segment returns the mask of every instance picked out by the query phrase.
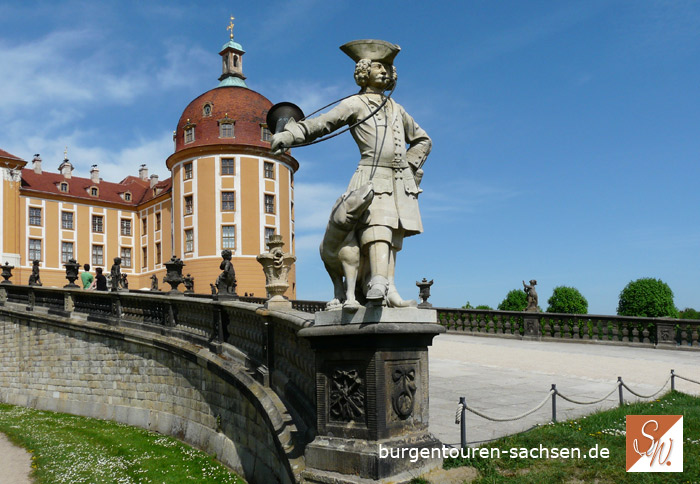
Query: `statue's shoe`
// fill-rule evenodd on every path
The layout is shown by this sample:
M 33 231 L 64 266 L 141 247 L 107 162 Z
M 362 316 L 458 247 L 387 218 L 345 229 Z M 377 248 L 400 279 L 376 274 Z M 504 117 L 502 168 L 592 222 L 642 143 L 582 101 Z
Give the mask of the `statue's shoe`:
M 389 285 L 387 279 L 381 276 L 374 276 L 368 284 L 369 289 L 365 297 L 367 300 L 372 301 L 382 300 L 386 297 Z

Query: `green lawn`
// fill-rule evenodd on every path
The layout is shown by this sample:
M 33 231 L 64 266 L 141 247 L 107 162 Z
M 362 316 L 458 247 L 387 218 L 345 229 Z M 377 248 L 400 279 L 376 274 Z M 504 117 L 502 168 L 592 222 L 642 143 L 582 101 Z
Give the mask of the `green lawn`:
M 609 459 L 549 459 L 513 458 L 487 459 L 478 457 L 469 459 L 449 459 L 444 462 L 444 468 L 468 465 L 476 468 L 481 476 L 473 483 L 600 483 L 695 483 L 700 481 L 700 398 L 673 391 L 656 401 L 632 404 L 566 422 L 546 425 L 525 433 L 500 439 L 482 447 L 503 449 L 518 448 L 539 448 L 540 444 L 548 448 L 579 448 L 586 451 L 596 446 L 609 449 Z M 629 415 L 684 415 L 684 473 L 625 473 L 625 417 Z
M 9 439 L 31 452 L 34 477 L 39 484 L 85 484 L 180 483 L 244 483 L 245 481 L 230 471 L 210 456 L 173 438 L 130 426 L 108 421 L 0 404 L 0 431 L 6 434 Z

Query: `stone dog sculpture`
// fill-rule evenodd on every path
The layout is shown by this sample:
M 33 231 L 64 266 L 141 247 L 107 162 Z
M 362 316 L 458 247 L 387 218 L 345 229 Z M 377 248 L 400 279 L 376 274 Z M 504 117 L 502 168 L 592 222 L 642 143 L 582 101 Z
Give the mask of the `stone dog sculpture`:
M 355 81 L 361 88 L 358 94 L 342 99 L 336 108 L 316 117 L 296 122 L 293 117 L 272 137 L 271 148 L 275 154 L 297 145 L 302 145 L 346 126 L 350 131 L 362 156 L 345 194 L 336 202 L 321 249 L 322 257 L 334 285 L 334 298 L 328 305 L 333 309 L 345 300 L 343 307 L 351 310 L 359 306 L 354 296 L 353 279 L 357 277 L 359 293 L 368 303 L 385 304 L 390 307 L 416 307 L 416 301 L 401 299 L 395 285 L 396 254 L 401 250 L 404 238 L 421 233 L 423 228 L 418 205 L 419 186 L 423 173 L 422 167 L 431 149 L 432 142 L 427 134 L 400 105 L 384 93 L 394 89 L 397 77 L 393 61 L 400 50 L 399 46 L 381 40 L 363 39 L 344 44 L 341 48 L 355 63 Z M 341 286 L 339 273 L 345 275 L 345 283 Z M 370 186 L 373 194 L 367 201 Z
M 367 208 L 375 195 L 370 183 L 360 188 L 344 194 L 335 202 L 320 248 L 321 258 L 334 286 L 334 299 L 325 305 L 327 309 L 336 309 L 343 307 L 350 310 L 357 309 L 360 305 L 355 296 L 357 278 L 360 270 L 360 247 L 354 235 L 354 231 L 360 216 Z

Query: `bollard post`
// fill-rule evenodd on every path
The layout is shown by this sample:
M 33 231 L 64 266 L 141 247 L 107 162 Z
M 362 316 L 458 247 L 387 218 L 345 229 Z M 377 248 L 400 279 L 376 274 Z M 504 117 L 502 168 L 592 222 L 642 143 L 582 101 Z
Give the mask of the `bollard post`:
M 671 390 L 674 391 L 675 391 L 675 374 L 674 369 L 671 369 Z
M 461 411 L 460 429 L 461 435 L 461 447 L 466 449 L 467 445 L 466 424 L 466 397 L 460 397 Z
M 557 393 L 556 384 L 552 384 L 551 389 L 553 391 L 552 396 L 552 420 L 555 424 L 557 422 L 556 413 L 556 397 Z
M 623 394 L 622 378 L 619 375 L 618 378 L 618 383 L 619 401 L 619 405 L 622 406 L 624 405 Z

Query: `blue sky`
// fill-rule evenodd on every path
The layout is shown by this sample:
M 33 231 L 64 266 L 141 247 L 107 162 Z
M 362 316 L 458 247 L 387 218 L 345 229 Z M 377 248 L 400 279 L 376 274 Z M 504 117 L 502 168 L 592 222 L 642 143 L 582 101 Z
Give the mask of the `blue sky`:
M 693 1 L 483 1 L 427 2 L 275 0 L 266 2 L 0 2 L 0 114 L 4 122 L 0 148 L 28 160 L 40 152 L 47 169 L 56 171 L 66 147 L 79 175 L 87 176 L 91 164 L 99 164 L 103 178 L 114 180 L 136 173 L 141 162 L 163 177 L 169 176 L 163 162 L 172 151 L 172 132 L 183 109 L 199 94 L 216 86 L 221 67 L 218 51 L 228 38 L 228 15 L 235 15 L 235 39 L 245 48 L 244 69 L 249 87 L 275 102 L 292 100 L 308 112 L 355 91 L 352 63 L 337 47 L 357 38 L 381 38 L 402 46 L 396 62 L 400 80 L 394 96 L 433 138 L 433 150 L 426 163 L 420 203 L 426 233 L 407 239 L 398 259 L 397 282 L 403 297 L 417 297 L 416 280 L 434 279 L 431 302 L 438 306 L 496 305 L 523 280 L 537 279 L 541 307 L 559 284 L 577 287 L 589 301 L 589 313 L 614 314 L 621 288 L 638 277 L 659 277 L 671 286 L 678 307 L 700 307 L 700 189 L 700 3 Z M 359 158 L 349 134 L 318 145 L 292 150 L 301 167 L 296 177 L 298 297 L 327 300 L 333 292 L 317 251 L 331 205 L 346 186 Z

